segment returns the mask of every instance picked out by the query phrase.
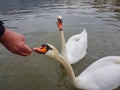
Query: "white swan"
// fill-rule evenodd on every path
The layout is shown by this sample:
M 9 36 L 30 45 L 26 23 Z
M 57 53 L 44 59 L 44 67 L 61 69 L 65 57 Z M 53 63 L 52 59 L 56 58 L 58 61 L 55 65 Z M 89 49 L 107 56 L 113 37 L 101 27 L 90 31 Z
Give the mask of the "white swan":
M 38 51 L 38 53 L 47 55 L 49 57 L 54 58 L 54 59 L 59 61 L 64 67 L 67 73 L 70 78 L 72 85 L 76 87 L 77 88 L 87 90 L 112 90 L 118 87 L 119 85 L 120 87 L 120 56 L 110 56 L 104 57 L 98 60 L 91 65 L 84 71 L 78 76 L 76 78 L 75 75 L 71 66 L 65 59 L 62 55 L 60 55 L 56 48 L 50 44 L 44 44 L 39 48 L 33 48 L 37 53 Z M 75 50 L 72 51 L 75 52 Z
M 79 34 L 75 35 L 74 35 L 71 37 L 69 39 L 65 45 L 65 39 L 63 30 L 62 25 L 62 18 L 63 17 L 59 16 L 57 18 L 58 22 L 57 20 L 57 25 L 59 30 L 61 42 L 61 55 L 67 59 L 70 64 L 73 64 L 84 58 L 86 54 L 87 44 L 87 33 L 85 29 Z M 75 50 L 75 52 L 72 51 Z

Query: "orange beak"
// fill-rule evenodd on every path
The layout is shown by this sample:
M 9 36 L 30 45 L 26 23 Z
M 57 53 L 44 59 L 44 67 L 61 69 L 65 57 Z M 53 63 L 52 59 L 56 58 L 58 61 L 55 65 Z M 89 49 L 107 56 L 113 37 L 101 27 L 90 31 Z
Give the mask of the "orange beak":
M 46 46 L 40 46 L 42 47 L 34 48 L 33 49 L 34 51 L 40 54 L 45 54 L 47 51 Z
M 57 25 L 60 31 L 61 30 L 63 29 L 62 22 L 62 21 L 58 21 L 57 24 Z

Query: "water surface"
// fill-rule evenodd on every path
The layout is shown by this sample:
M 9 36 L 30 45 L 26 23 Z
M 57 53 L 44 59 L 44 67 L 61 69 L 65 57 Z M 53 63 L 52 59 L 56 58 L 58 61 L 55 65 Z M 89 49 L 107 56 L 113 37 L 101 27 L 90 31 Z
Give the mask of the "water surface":
M 59 14 L 63 16 L 63 23 L 66 40 L 71 36 L 75 34 L 80 33 L 85 27 L 88 33 L 88 46 L 87 55 L 84 59 L 77 63 L 72 66 L 76 75 L 76 76 L 88 67 L 92 63 L 98 59 L 105 56 L 112 55 L 120 55 L 120 0 L 0 0 L 0 19 L 4 21 L 6 26 L 7 27 L 12 30 L 21 33 L 26 36 L 26 41 L 30 47 L 38 46 L 45 42 L 50 43 L 54 45 L 60 50 L 60 42 L 58 30 L 56 26 L 56 18 Z M 69 79 L 66 75 L 65 71 L 57 61 L 50 59 L 45 56 L 34 53 L 27 57 L 23 57 L 13 54 L 7 50 L 0 44 L 0 90 L 78 90 L 71 85 Z

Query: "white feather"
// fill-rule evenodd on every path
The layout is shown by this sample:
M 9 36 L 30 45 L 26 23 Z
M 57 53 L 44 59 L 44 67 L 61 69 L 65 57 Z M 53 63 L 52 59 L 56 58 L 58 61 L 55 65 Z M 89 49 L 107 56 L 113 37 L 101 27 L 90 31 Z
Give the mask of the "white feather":
M 52 49 L 53 50 L 49 50 L 48 53 L 45 54 L 49 57 L 55 58 L 54 59 L 59 61 L 62 64 L 66 71 L 71 81 L 72 85 L 79 89 L 88 90 L 112 90 L 120 86 L 120 56 L 110 56 L 104 57 L 98 60 L 97 60 L 92 64 L 85 70 L 79 75 L 76 78 L 75 75 L 71 66 L 63 56 L 61 56 L 55 47 L 49 44 L 49 45 Z

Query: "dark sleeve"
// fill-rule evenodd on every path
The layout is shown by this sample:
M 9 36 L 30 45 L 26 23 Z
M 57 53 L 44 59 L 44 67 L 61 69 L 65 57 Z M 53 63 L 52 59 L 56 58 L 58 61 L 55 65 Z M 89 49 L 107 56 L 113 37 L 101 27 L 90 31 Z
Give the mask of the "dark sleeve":
M 5 30 L 5 28 L 3 24 L 4 24 L 1 20 L 0 22 L 0 37 L 4 34 Z

